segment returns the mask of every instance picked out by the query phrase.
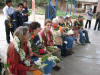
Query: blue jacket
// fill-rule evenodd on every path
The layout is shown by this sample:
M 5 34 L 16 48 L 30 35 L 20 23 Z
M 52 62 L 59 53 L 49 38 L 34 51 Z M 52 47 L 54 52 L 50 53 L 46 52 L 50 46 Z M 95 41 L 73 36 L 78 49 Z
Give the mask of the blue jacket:
M 23 26 L 22 14 L 18 11 L 15 11 L 13 14 L 13 22 L 12 22 L 14 30 L 15 31 L 17 27 L 22 26 Z

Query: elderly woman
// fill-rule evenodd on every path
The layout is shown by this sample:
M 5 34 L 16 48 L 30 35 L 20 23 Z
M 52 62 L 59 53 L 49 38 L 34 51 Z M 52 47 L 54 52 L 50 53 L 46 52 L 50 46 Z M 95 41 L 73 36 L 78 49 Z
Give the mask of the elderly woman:
M 38 70 L 32 66 L 31 68 L 30 65 L 31 67 L 30 62 L 30 56 L 33 55 L 32 51 L 30 49 L 30 45 L 28 44 L 29 40 L 29 31 L 27 27 L 25 26 L 22 27 L 22 26 L 18 28 L 17 28 L 15 32 L 14 33 L 14 41 L 11 43 L 10 44 L 8 48 L 7 57 L 7 63 L 10 64 L 9 69 L 11 74 L 18 75 L 27 75 L 26 71 L 27 73 L 27 71 L 31 71 Z

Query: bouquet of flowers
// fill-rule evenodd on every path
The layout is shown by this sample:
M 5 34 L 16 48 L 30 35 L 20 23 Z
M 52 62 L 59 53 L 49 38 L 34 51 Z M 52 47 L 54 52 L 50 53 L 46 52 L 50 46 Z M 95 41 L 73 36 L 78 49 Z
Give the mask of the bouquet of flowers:
M 48 46 L 47 49 L 49 51 L 52 53 L 55 53 L 56 52 L 58 48 L 55 46 Z
M 44 68 L 47 64 L 44 64 L 42 58 L 40 58 L 36 61 L 34 61 L 36 67 L 38 67 L 40 69 Z
M 41 58 L 40 58 L 36 61 L 34 61 L 34 62 L 37 68 L 38 67 L 40 69 L 41 69 L 48 65 L 49 64 L 45 64 L 46 60 L 51 61 L 55 63 L 57 62 L 55 61 L 60 61 L 60 59 L 58 57 L 54 56 L 51 54 L 46 54 L 46 55 Z
M 63 27 L 65 28 L 65 32 L 67 32 L 69 30 L 68 26 Z
M 30 11 L 26 14 L 31 15 L 32 14 L 32 10 L 28 10 Z
M 54 30 L 59 30 L 59 26 L 58 28 L 57 24 L 53 24 L 52 27 L 53 25 Z
M 69 35 L 70 35 L 74 34 L 73 30 L 70 30 L 66 33 Z
M 10 64 L 4 63 L 3 59 L 2 61 L 3 57 L 0 56 L 0 75 L 2 75 L 6 72 L 9 73 L 8 70 L 9 65 L 10 67 Z
M 50 61 L 54 61 L 52 62 L 56 63 L 56 61 L 60 62 L 60 59 L 56 56 L 51 55 L 51 56 L 48 57 L 49 62 Z

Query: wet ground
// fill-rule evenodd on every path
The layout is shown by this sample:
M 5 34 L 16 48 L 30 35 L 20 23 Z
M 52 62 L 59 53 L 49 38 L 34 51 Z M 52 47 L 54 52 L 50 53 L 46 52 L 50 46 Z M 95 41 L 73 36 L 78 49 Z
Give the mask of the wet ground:
M 82 45 L 76 46 L 75 44 L 73 49 L 75 53 L 71 56 L 69 56 L 63 59 L 61 63 L 59 65 L 63 68 L 58 72 L 53 72 L 53 75 L 99 75 L 100 73 L 100 31 L 94 31 L 93 29 L 95 22 L 95 20 L 93 20 L 92 23 L 92 28 L 89 30 L 88 30 L 91 43 L 89 44 L 85 44 L 83 47 Z M 6 59 L 6 55 L 8 44 L 6 43 L 5 28 L 4 22 L 4 18 L 3 14 L 0 14 L 0 55 L 3 56 L 4 59 Z M 35 16 L 35 20 L 39 21 L 42 25 L 43 28 L 44 18 L 44 16 L 38 15 L 39 16 Z
M 63 67 L 62 68 L 61 71 L 58 72 L 53 75 L 99 75 L 100 73 L 100 40 L 99 36 L 100 38 L 100 33 L 99 31 L 95 31 L 95 33 L 93 30 L 89 30 L 89 34 L 91 42 L 90 44 L 87 44 L 83 46 L 79 45 L 80 46 L 74 46 L 74 48 L 73 48 L 75 53 L 71 56 L 69 56 L 63 59 L 62 63 L 59 64 Z

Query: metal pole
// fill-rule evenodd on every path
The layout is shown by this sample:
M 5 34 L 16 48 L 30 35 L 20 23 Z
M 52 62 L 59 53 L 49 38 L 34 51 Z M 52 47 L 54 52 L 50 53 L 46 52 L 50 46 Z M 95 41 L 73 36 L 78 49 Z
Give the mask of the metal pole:
M 68 15 L 68 0 L 67 0 L 67 4 L 66 15 Z
M 57 15 L 57 10 L 58 4 L 58 0 L 56 0 L 56 13 Z
M 77 6 L 76 11 L 78 11 L 78 0 L 77 1 Z
M 32 12 L 33 20 L 35 20 L 35 0 L 32 0 Z
M 49 0 L 48 11 L 48 19 L 50 19 L 50 4 L 51 0 Z
M 73 5 L 74 3 L 73 13 L 75 13 L 75 9 L 76 3 L 75 5 L 75 0 L 74 1 Z
M 71 16 L 72 6 L 73 0 L 71 0 L 71 4 L 70 13 Z

